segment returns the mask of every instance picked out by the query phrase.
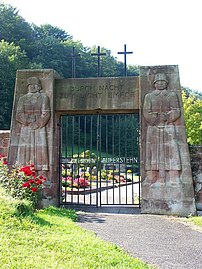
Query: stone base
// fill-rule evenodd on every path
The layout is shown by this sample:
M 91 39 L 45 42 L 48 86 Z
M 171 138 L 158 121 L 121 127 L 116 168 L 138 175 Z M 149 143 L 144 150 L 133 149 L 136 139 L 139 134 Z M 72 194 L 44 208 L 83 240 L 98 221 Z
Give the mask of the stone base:
M 187 185 L 182 186 L 178 184 L 162 183 L 158 182 L 154 184 L 143 183 L 142 188 L 142 196 L 141 213 L 156 214 L 174 215 L 186 217 L 184 216 L 196 215 L 196 210 L 195 201 L 189 193 L 189 186 Z M 187 196 L 184 191 L 185 189 L 187 193 Z
M 50 206 L 53 206 L 58 207 L 58 199 L 54 199 L 51 197 L 52 198 L 48 198 L 44 199 L 44 198 L 40 201 L 39 206 L 40 209 L 46 208 Z
M 190 215 L 196 215 L 196 209 L 194 205 L 194 201 L 184 201 L 164 200 L 159 200 L 152 199 L 148 200 L 142 200 L 141 213 L 150 214 L 169 215 L 173 215 L 177 216 L 186 217 Z

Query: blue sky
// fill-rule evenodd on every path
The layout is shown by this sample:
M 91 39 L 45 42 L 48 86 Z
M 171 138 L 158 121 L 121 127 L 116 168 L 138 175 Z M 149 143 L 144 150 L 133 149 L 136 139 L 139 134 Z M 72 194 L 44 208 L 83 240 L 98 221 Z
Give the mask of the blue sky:
M 75 0 L 71 1 L 63 0 L 52 1 L 48 0 L 0 0 L 6 4 L 10 4 L 19 10 L 19 14 L 29 22 L 39 25 L 47 23 L 60 28 L 72 35 L 74 40 L 80 40 L 86 46 L 102 46 L 110 50 L 114 56 L 123 61 L 123 56 L 116 53 L 122 51 L 126 43 L 128 51 L 133 51 L 133 54 L 128 55 L 127 60 L 128 64 L 141 65 L 179 65 L 181 85 L 202 92 L 201 68 L 202 58 L 202 46 L 201 29 L 202 25 L 201 6 L 201 0 L 130 0 L 119 1 L 107 0 L 98 1 L 92 0 Z

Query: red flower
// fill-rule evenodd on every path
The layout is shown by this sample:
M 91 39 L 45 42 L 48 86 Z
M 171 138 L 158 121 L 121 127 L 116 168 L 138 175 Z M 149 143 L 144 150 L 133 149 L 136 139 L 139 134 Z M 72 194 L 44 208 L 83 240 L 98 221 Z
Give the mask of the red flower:
M 32 179 L 30 179 L 27 181 L 31 184 L 35 183 L 36 182 Z
M 26 182 L 22 184 L 22 187 L 25 188 L 30 188 L 30 186 L 29 182 Z
M 22 167 L 18 170 L 21 172 L 25 172 L 23 173 L 27 176 L 35 176 L 35 174 L 34 169 L 31 169 L 31 166 L 25 166 L 23 167 Z
M 38 189 L 35 187 L 33 187 L 31 188 L 32 192 L 37 192 Z
M 6 161 L 4 161 L 3 164 L 5 165 L 9 162 Z
M 42 180 L 46 180 L 46 178 L 41 175 L 38 177 L 38 178 Z
M 88 187 L 89 185 L 89 183 L 87 179 L 83 178 L 77 178 L 73 181 L 73 185 L 76 187 Z
M 38 185 L 41 185 L 42 184 L 42 180 L 38 179 L 38 181 L 37 179 L 35 183 Z

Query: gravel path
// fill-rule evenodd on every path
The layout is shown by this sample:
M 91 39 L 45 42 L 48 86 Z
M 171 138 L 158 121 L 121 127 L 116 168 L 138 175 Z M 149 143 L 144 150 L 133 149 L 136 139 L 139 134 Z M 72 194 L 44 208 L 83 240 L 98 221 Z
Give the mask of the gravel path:
M 124 249 L 133 256 L 141 259 L 142 260 L 159 268 L 166 269 L 202 269 L 202 229 L 195 230 L 193 226 L 183 223 L 177 218 L 165 216 L 153 215 L 133 214 L 129 210 L 129 214 L 120 214 L 120 210 L 118 213 L 92 212 L 77 211 L 79 218 L 78 224 L 82 227 L 93 231 L 101 238 L 117 245 Z

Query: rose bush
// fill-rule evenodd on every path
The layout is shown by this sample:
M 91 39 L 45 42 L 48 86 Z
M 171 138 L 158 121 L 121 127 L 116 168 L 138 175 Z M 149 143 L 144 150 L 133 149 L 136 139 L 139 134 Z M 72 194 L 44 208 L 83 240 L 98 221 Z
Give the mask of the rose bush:
M 0 155 L 0 183 L 12 197 L 20 199 L 25 199 L 29 201 L 33 208 L 37 208 L 39 200 L 40 200 L 41 196 L 41 191 L 44 185 L 43 185 L 46 179 L 46 178 L 40 175 L 36 175 L 34 164 L 30 164 L 22 167 L 15 167 L 10 171 L 8 170 L 7 163 L 5 160 L 5 156 L 1 154 Z

